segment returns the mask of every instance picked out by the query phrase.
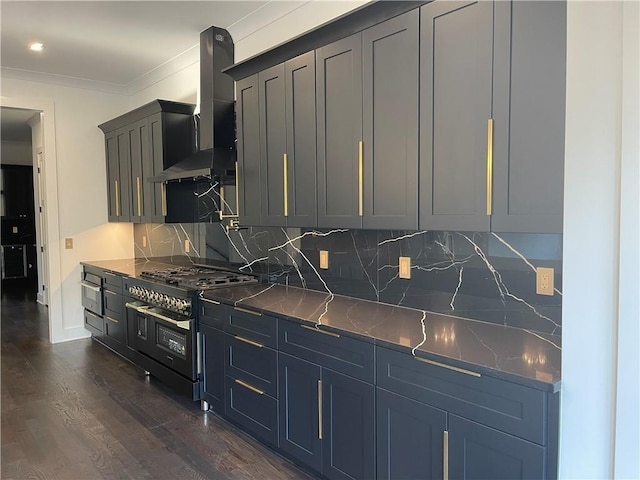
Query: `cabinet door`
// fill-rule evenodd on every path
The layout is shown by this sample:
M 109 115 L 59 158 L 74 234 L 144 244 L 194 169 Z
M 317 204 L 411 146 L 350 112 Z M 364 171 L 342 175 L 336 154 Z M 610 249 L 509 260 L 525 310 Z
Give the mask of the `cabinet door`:
M 375 399 L 374 386 L 327 369 L 322 369 L 322 474 L 331 479 L 370 479 L 375 477 Z
M 286 151 L 285 93 L 285 71 L 284 64 L 280 64 L 258 73 L 260 124 L 260 171 L 262 191 L 261 212 L 261 225 L 270 226 L 286 226 L 286 221 L 284 207 L 285 202 L 284 197 L 284 155 Z
M 527 232 L 562 233 L 565 99 L 566 39 L 566 2 L 549 2 L 519 1 L 515 2 L 496 2 L 496 48 L 494 76 L 495 94 L 494 99 L 495 134 L 494 147 L 494 210 L 491 221 L 491 230 L 501 232 Z
M 316 123 L 315 52 L 311 51 L 285 62 L 286 129 L 287 177 L 287 188 L 288 208 L 287 225 L 291 227 L 317 227 L 316 150 Z
M 225 377 L 224 366 L 225 362 L 224 333 L 220 330 L 215 329 L 201 324 L 200 328 L 202 351 L 203 369 L 201 386 L 202 390 L 201 395 L 203 399 L 209 402 L 211 409 L 218 413 L 223 414 L 225 410 L 225 398 L 224 385 Z
M 490 218 L 487 214 L 487 177 L 488 121 L 492 115 L 492 77 L 493 1 L 469 2 L 434 2 L 421 7 L 420 84 L 420 229 L 488 231 Z
M 164 168 L 163 129 L 162 115 L 159 113 L 153 115 L 148 118 L 148 132 L 147 155 L 143 156 L 143 164 L 153 172 L 147 175 L 152 176 L 160 174 Z M 151 223 L 163 223 L 166 215 L 166 184 L 162 183 L 157 183 L 145 182 L 145 203 Z
M 362 34 L 363 62 L 363 77 L 364 203 L 363 227 L 375 229 L 418 229 L 418 85 L 419 11 L 417 9 L 365 30 Z
M 121 186 L 119 178 L 119 172 L 118 151 L 116 137 L 116 131 L 105 134 L 105 144 L 107 164 L 107 171 L 108 217 L 108 221 L 113 222 L 119 221 L 120 206 L 119 201 L 119 193 Z
M 543 447 L 454 415 L 449 415 L 448 453 L 450 478 L 459 479 L 485 479 L 500 480 L 541 479 L 545 478 L 544 464 L 545 456 Z
M 260 167 L 260 134 L 258 82 L 258 75 L 256 74 L 237 82 L 236 86 L 237 108 L 237 117 L 236 121 L 238 132 L 237 152 L 239 183 L 239 203 L 237 207 L 241 225 L 260 225 L 261 202 Z
M 303 463 L 317 471 L 321 471 L 322 461 L 321 452 L 319 399 L 321 367 L 316 365 L 280 352 L 278 356 L 279 366 L 279 444 L 281 449 Z
M 118 188 L 116 188 L 116 202 L 118 217 L 118 221 L 131 222 L 131 216 L 132 207 L 131 198 L 131 176 L 130 153 L 129 128 L 125 127 L 116 131 L 115 137 L 117 153 L 117 158 L 119 175 L 118 180 Z
M 134 123 L 127 128 L 129 145 L 130 168 L 131 174 L 130 181 L 131 191 L 130 189 L 131 201 L 131 221 L 134 223 L 141 223 L 143 214 L 143 194 L 142 190 L 143 172 L 143 153 L 142 151 L 145 146 L 146 141 L 141 137 L 145 130 L 142 126 L 147 124 L 146 120 Z
M 443 475 L 443 433 L 446 429 L 446 412 L 392 393 L 377 387 L 376 391 L 377 407 L 377 478 L 382 480 L 405 479 L 440 479 Z
M 363 186 L 359 173 L 360 169 L 359 144 L 362 140 L 362 69 L 361 34 L 356 34 L 316 50 L 317 128 L 318 196 L 318 227 L 358 228 L 362 226 L 362 211 L 359 204 Z

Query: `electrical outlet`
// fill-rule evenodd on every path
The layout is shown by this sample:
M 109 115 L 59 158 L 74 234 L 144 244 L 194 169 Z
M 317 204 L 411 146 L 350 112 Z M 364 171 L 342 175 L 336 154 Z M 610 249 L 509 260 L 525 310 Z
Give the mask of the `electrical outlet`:
M 13 226 L 12 228 L 12 232 L 13 234 L 17 234 L 18 232 L 18 228 L 17 226 Z
M 73 238 L 65 238 L 65 249 L 72 249 L 73 247 Z
M 554 296 L 554 269 L 550 268 L 538 267 L 536 270 L 536 294 L 543 295 Z
M 147 238 L 146 236 L 142 236 L 142 247 L 145 248 L 147 247 Z
M 188 239 L 185 239 L 184 242 L 184 249 L 185 253 L 189 253 L 190 251 L 190 243 Z
M 399 257 L 399 278 L 407 279 L 411 279 L 411 257 Z
M 319 267 L 322 269 L 328 269 L 329 256 L 329 252 L 325 250 L 320 250 L 319 253 Z

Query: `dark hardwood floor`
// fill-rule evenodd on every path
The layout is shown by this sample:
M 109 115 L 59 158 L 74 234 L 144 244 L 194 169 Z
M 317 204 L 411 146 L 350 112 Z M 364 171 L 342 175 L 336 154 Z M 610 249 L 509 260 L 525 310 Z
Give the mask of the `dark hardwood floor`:
M 198 404 L 176 395 L 153 379 L 146 378 L 141 370 L 90 339 L 53 345 L 48 342 L 47 308 L 37 304 L 34 295 L 3 287 L 1 313 L 1 478 L 7 479 L 310 479 L 305 473 L 212 413 L 201 412 Z

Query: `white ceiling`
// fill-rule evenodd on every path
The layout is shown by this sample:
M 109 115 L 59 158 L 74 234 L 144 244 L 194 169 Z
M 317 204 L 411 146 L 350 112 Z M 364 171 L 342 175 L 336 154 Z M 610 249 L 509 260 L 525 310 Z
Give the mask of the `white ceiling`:
M 78 86 L 119 93 L 132 93 L 132 85 L 136 89 L 143 88 L 147 77 L 149 83 L 157 81 L 157 75 L 169 74 L 198 59 L 199 33 L 212 25 L 228 29 L 236 43 L 246 36 L 303 5 L 306 1 L 60 1 L 19 1 L 1 0 L 0 5 L 0 64 L 4 76 Z M 34 41 L 43 42 L 46 47 L 42 53 L 28 51 L 28 44 Z

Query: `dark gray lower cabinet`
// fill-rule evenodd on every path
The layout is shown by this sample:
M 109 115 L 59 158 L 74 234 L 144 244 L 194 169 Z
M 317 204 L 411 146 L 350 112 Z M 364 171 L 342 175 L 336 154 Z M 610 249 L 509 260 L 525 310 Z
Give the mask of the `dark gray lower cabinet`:
M 279 357 L 280 383 L 280 448 L 302 462 L 331 479 L 369 479 L 375 477 L 375 402 L 373 385 L 355 379 L 280 352 Z
M 545 456 L 545 448 L 541 446 L 460 417 L 453 415 L 449 415 L 448 451 L 449 461 L 449 479 L 485 479 L 490 480 L 541 479 L 545 478 L 544 462 Z
M 443 475 L 443 433 L 446 429 L 447 413 L 444 411 L 390 392 L 377 387 L 376 391 L 377 409 L 377 478 L 382 480 L 403 479 L 441 479 Z
M 201 398 L 209 403 L 211 409 L 218 413 L 224 413 L 224 381 L 225 377 L 224 372 L 225 357 L 224 342 L 224 333 L 220 330 L 208 326 L 201 323 L 200 328 L 201 342 L 203 361 L 203 367 L 201 387 Z

